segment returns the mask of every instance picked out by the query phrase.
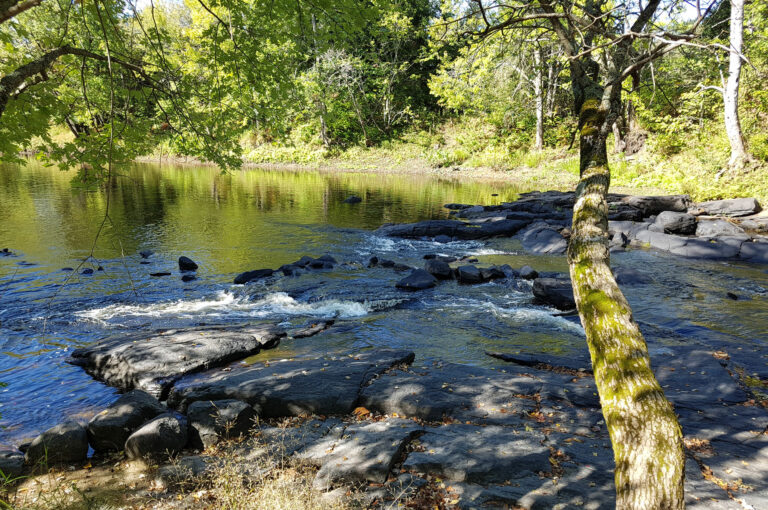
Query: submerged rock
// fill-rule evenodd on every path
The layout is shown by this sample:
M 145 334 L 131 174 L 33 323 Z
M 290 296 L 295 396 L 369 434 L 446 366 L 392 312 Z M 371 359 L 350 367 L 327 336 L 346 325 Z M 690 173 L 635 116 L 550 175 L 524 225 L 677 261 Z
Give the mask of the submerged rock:
M 265 278 L 271 276 L 275 272 L 271 269 L 260 269 L 256 270 L 244 272 L 236 276 L 233 283 L 236 284 L 243 284 L 259 279 Z
M 564 254 L 567 248 L 567 242 L 559 232 L 556 227 L 545 224 L 538 224 L 538 226 L 533 226 L 524 232 L 521 237 L 523 247 L 527 252 L 537 254 Z
M 348 197 L 342 202 L 349 204 L 356 204 L 362 202 L 362 198 L 361 198 L 357 196 L 353 195 Z
M 123 395 L 115 402 L 106 409 L 94 416 L 87 425 L 88 440 L 93 449 L 98 452 L 122 450 L 127 439 L 130 435 L 148 421 L 167 411 L 154 397 L 141 390 L 133 390 Z
M 532 290 L 536 299 L 561 310 L 568 310 L 576 308 L 574 299 L 572 286 L 570 280 L 565 279 L 547 278 L 538 278 L 534 280 Z
M 88 438 L 85 428 L 77 422 L 69 421 L 56 426 L 44 432 L 32 441 L 25 453 L 25 460 L 27 464 L 40 464 L 44 466 L 62 463 L 75 463 L 85 461 L 88 453 Z

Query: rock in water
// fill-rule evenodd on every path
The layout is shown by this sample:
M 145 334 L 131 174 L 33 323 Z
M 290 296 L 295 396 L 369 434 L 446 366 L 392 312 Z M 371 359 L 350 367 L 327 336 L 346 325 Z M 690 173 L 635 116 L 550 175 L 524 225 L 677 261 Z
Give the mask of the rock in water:
M 188 424 L 185 417 L 172 413 L 167 413 L 154 418 L 129 436 L 125 443 L 125 454 L 130 459 L 137 459 L 147 457 L 155 457 L 178 453 L 186 445 L 188 438 Z
M 133 390 L 123 395 L 113 404 L 93 417 L 87 427 L 89 441 L 94 450 L 98 452 L 122 450 L 127 439 L 132 433 L 148 421 L 167 411 L 154 397 L 141 390 Z
M 448 263 L 438 259 L 434 258 L 428 260 L 425 264 L 425 270 L 429 273 L 435 277 L 439 279 L 449 279 L 453 278 L 453 271 Z
M 481 272 L 476 266 L 472 265 L 465 265 L 457 268 L 456 272 L 457 278 L 460 283 L 470 284 L 477 283 L 483 283 L 483 278 Z
M 540 301 L 544 303 L 555 307 L 561 310 L 570 310 L 576 308 L 571 283 L 569 280 L 552 278 L 536 278 L 533 284 L 533 295 Z
M 187 409 L 187 414 L 190 424 L 190 442 L 193 446 L 206 448 L 215 444 L 222 438 L 234 438 L 247 433 L 250 428 L 254 426 L 254 420 L 257 415 L 256 411 L 248 404 L 239 400 L 231 399 L 227 400 L 193 402 Z
M 349 204 L 356 204 L 362 202 L 362 198 L 358 197 L 359 196 L 352 195 L 344 200 L 343 202 Z
M 25 461 L 29 464 L 36 464 L 49 465 L 63 463 L 73 463 L 85 461 L 88 453 L 88 440 L 85 428 L 77 422 L 71 421 L 56 426 L 44 432 L 32 441 L 25 454 Z
M 664 211 L 659 213 L 655 221 L 655 225 L 661 228 L 662 231 L 669 234 L 677 234 L 688 235 L 696 233 L 696 220 L 694 216 L 686 213 L 670 211 Z
M 236 276 L 233 283 L 236 284 L 244 284 L 249 282 L 255 280 L 271 276 L 275 272 L 271 269 L 260 269 L 256 270 L 244 272 Z
M 410 275 L 397 282 L 396 287 L 406 290 L 422 290 L 434 287 L 437 283 L 437 279 L 431 274 L 425 270 L 421 269 L 414 269 Z
M 145 259 L 150 257 L 150 256 L 154 254 L 154 251 L 147 249 L 143 250 L 142 249 L 139 253 L 141 257 Z
M 534 270 L 531 266 L 525 265 L 519 270 L 519 274 L 520 278 L 526 279 L 530 280 L 538 277 L 538 272 Z
M 181 256 L 178 260 L 179 269 L 182 271 L 195 271 L 198 269 L 198 265 L 191 259 L 185 256 Z
M 141 389 L 161 399 L 177 379 L 184 375 L 220 366 L 257 353 L 262 349 L 275 347 L 286 333 L 275 326 L 265 325 L 261 326 L 197 328 L 163 333 L 148 337 L 144 336 L 120 337 L 91 346 L 75 350 L 72 354 L 72 363 L 83 367 L 90 375 L 122 390 Z

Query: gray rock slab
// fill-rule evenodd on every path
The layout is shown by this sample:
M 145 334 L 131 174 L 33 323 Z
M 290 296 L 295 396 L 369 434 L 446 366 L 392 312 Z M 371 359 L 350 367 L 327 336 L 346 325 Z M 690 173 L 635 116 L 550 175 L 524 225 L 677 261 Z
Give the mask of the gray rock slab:
M 736 199 L 731 199 L 710 201 L 697 204 L 695 208 L 709 215 L 718 215 L 734 217 L 745 216 L 760 212 L 761 208 L 757 200 L 753 198 L 738 198 Z
M 447 262 L 434 258 L 436 259 L 427 260 L 425 264 L 425 270 L 435 277 L 439 279 L 449 279 L 453 278 L 453 270 Z
M 152 396 L 141 390 L 133 390 L 117 398 L 118 400 L 105 409 L 94 416 L 87 425 L 88 441 L 95 451 L 100 452 L 122 450 L 127 439 L 131 434 L 149 420 L 165 412 L 166 408 Z
M 196 482 L 212 475 L 220 464 L 215 458 L 208 456 L 187 456 L 181 458 L 174 462 L 159 467 L 155 475 L 155 481 L 156 485 L 168 488 L 184 484 L 186 482 Z
M 487 355 L 504 361 L 538 369 L 559 368 L 565 368 L 569 370 L 582 371 L 588 373 L 592 373 L 591 362 L 588 355 L 584 354 L 575 355 L 570 357 L 552 355 L 544 353 L 534 355 L 519 353 L 521 354 L 513 354 L 493 352 L 486 352 Z
M 695 233 L 697 229 L 697 225 L 696 218 L 689 214 L 683 212 L 663 211 L 656 218 L 654 224 L 662 229 L 663 232 L 670 234 L 690 235 Z
M 735 257 L 739 254 L 741 245 L 744 240 L 727 240 L 723 238 L 708 239 L 704 238 L 693 238 L 688 240 L 684 246 L 675 247 L 669 250 L 674 254 L 691 258 L 722 259 Z
M 548 372 L 546 372 L 546 382 L 543 386 L 541 392 L 541 397 L 550 399 L 567 401 L 577 407 L 596 408 L 600 407 L 599 397 L 593 377 L 578 377 Z M 542 377 L 543 375 L 536 374 Z
M 375 376 L 400 363 L 410 363 L 414 358 L 413 352 L 400 350 L 375 350 L 347 356 L 326 359 L 288 360 L 234 370 L 225 374 L 218 373 L 195 378 L 176 385 L 169 395 L 169 404 L 183 412 L 191 402 L 202 400 L 238 399 L 253 405 L 262 417 L 276 417 L 312 414 L 346 414 L 352 410 L 362 387 Z
M 184 448 L 188 440 L 188 423 L 185 417 L 171 413 L 166 413 L 155 418 L 144 425 L 132 434 L 126 441 L 124 450 L 126 455 L 129 459 L 138 459 L 148 457 L 158 457 L 178 453 Z
M 88 453 L 88 440 L 85 428 L 77 422 L 69 421 L 58 425 L 49 429 L 34 439 L 25 452 L 25 463 L 44 466 L 63 463 L 75 463 L 85 461 Z
M 763 509 L 768 507 L 768 479 L 765 475 L 768 470 L 768 441 L 764 440 L 756 445 L 738 444 L 714 440 L 710 442 L 714 454 L 698 454 L 703 463 L 711 469 L 714 476 L 737 487 L 732 493 L 735 499 L 743 502 L 747 508 Z
M 414 421 L 402 419 L 388 419 L 378 422 L 350 425 L 344 431 L 342 436 L 332 444 L 321 459 L 321 466 L 314 480 L 314 487 L 318 489 L 327 489 L 337 482 L 344 482 L 348 483 L 365 482 L 384 483 L 394 463 L 400 456 L 406 444 L 416 435 L 422 432 L 423 428 Z
M 397 282 L 396 287 L 401 289 L 413 291 L 429 289 L 437 285 L 437 278 L 424 269 L 415 269 L 406 277 Z
M 401 416 L 437 421 L 447 417 L 479 423 L 519 424 L 535 407 L 533 400 L 518 397 L 522 395 L 531 396 L 539 392 L 543 384 L 541 380 L 523 374 L 524 370 L 513 367 L 506 373 L 484 368 L 453 364 L 447 364 L 439 368 L 417 369 L 407 372 L 396 370 L 378 378 L 362 390 L 359 403 L 370 410 L 388 414 L 396 413 Z
M 329 418 L 323 419 L 315 418 L 295 427 L 271 427 L 265 426 L 258 429 L 257 434 L 259 441 L 265 445 L 272 456 L 279 458 L 284 458 L 296 453 L 299 458 L 311 460 L 323 457 L 326 451 L 334 442 L 340 438 L 346 426 L 339 418 Z
M 703 219 L 698 222 L 694 233 L 699 237 L 740 236 L 747 239 L 749 237 L 741 227 L 722 219 L 708 220 Z
M 582 508 L 605 509 L 614 508 L 615 502 L 614 468 L 613 453 L 610 442 L 605 434 L 598 437 L 577 437 L 555 433 L 549 435 L 547 444 L 562 453 L 564 457 L 558 456 L 560 466 L 564 471 L 557 483 L 557 502 L 563 508 Z
M 672 251 L 676 249 L 685 247 L 689 240 L 688 238 L 678 236 L 649 230 L 642 230 L 636 234 L 635 239 L 641 242 L 649 245 L 653 248 L 668 251 Z
M 385 225 L 376 230 L 377 234 L 393 237 L 413 238 L 434 237 L 441 235 L 464 240 L 486 239 L 492 237 L 514 235 L 531 222 L 526 220 L 509 220 L 505 220 L 476 224 L 468 224 L 458 220 L 430 220 L 414 223 L 405 224 Z
M 534 226 L 525 231 L 521 236 L 523 247 L 527 252 L 537 254 L 564 254 L 567 248 L 567 242 L 556 228 L 548 226 Z
M 193 446 L 206 448 L 216 444 L 219 440 L 227 438 L 235 438 L 246 433 L 254 426 L 257 415 L 253 407 L 242 401 L 229 399 L 231 400 L 205 401 L 194 402 L 186 409 L 190 427 L 190 442 Z
M 542 433 L 531 431 L 516 431 L 508 427 L 453 424 L 427 428 L 425 434 L 419 438 L 419 450 L 410 453 L 403 464 L 403 468 L 412 472 L 432 474 L 453 482 L 464 482 L 484 484 L 505 482 L 530 476 L 550 470 L 549 449 L 544 445 L 545 437 Z
M 740 246 L 739 258 L 746 260 L 753 263 L 768 264 L 768 243 L 750 242 L 745 242 Z
M 174 330 L 147 337 L 130 336 L 117 338 L 76 350 L 72 354 L 71 362 L 82 367 L 95 378 L 124 390 L 141 389 L 152 395 L 162 399 L 176 380 L 185 375 L 221 366 L 257 353 L 262 349 L 273 348 L 286 333 L 275 326 L 244 326 L 236 328 L 196 328 L 178 331 Z
M 746 401 L 748 396 L 709 351 L 698 349 L 674 348 L 674 355 L 659 356 L 652 360 L 652 368 L 667 397 L 677 406 L 701 409 L 723 403 L 738 403 Z
M 4 479 L 12 479 L 18 477 L 23 473 L 25 460 L 23 452 L 13 449 L 0 449 L 0 476 L 0 482 Z
M 679 416 L 679 421 L 685 437 L 709 440 L 719 440 L 724 442 L 743 443 L 750 443 L 760 438 L 768 423 L 768 411 L 758 406 L 732 405 L 721 404 L 708 406 L 698 409 L 677 408 L 676 412 Z
M 685 465 L 685 501 L 686 509 L 695 510 L 743 510 L 743 507 L 737 502 L 730 499 L 724 490 L 711 481 L 705 479 L 701 471 L 700 467 L 695 460 L 688 458 Z
M 689 195 L 672 195 L 668 196 L 628 196 L 621 199 L 621 202 L 641 210 L 645 217 L 658 214 L 664 211 L 686 212 L 691 205 L 691 201 Z

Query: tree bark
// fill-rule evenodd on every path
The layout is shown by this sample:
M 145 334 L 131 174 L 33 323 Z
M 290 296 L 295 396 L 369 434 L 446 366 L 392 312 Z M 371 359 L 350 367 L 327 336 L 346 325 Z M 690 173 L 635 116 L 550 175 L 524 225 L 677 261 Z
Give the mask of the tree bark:
M 543 150 L 543 127 L 544 105 L 543 70 L 543 65 L 542 48 L 538 47 L 534 49 L 535 75 L 534 85 L 536 116 L 536 120 L 535 143 L 534 148 L 537 150 Z
M 681 431 L 672 407 L 652 372 L 646 343 L 634 319 L 629 305 L 615 281 L 610 268 L 610 254 L 608 245 L 607 194 L 610 182 L 606 143 L 611 128 L 615 98 L 593 85 L 575 96 L 585 98 L 579 106 L 580 136 L 580 181 L 576 190 L 572 230 L 568 248 L 568 260 L 576 304 L 586 335 L 603 413 L 614 450 L 615 464 L 616 508 L 620 510 L 684 509 L 683 485 L 685 461 Z
M 743 35 L 744 0 L 731 0 L 730 27 L 730 48 L 728 76 L 724 92 L 725 126 L 731 149 L 731 153 L 729 167 L 741 167 L 750 158 L 745 147 L 738 113 L 739 91 L 739 86 L 742 63 Z

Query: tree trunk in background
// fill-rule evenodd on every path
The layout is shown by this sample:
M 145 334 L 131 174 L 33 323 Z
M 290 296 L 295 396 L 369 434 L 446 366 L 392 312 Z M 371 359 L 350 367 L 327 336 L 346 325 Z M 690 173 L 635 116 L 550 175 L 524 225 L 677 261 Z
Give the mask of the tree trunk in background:
M 749 157 L 745 148 L 738 112 L 739 86 L 742 63 L 744 0 L 731 0 L 730 29 L 730 49 L 728 78 L 724 92 L 725 125 L 731 148 L 729 167 L 741 168 Z
M 607 194 L 610 182 L 606 143 L 612 121 L 610 95 L 593 84 L 575 89 L 580 125 L 580 181 L 576 190 L 572 230 L 568 250 L 568 260 L 576 304 L 586 335 L 602 409 L 613 447 L 615 459 L 616 510 L 684 509 L 683 487 L 685 459 L 681 431 L 671 404 L 666 398 L 651 369 L 647 345 L 634 319 L 629 305 L 618 286 L 610 269 L 610 254 L 608 244 Z
M 534 87 L 536 110 L 536 120 L 535 143 L 534 148 L 537 150 L 543 150 L 543 127 L 544 105 L 543 68 L 543 59 L 542 55 L 543 51 L 540 47 L 534 48 L 534 56 L 536 71 L 534 83 Z

